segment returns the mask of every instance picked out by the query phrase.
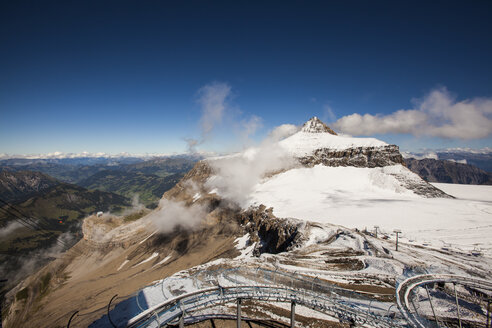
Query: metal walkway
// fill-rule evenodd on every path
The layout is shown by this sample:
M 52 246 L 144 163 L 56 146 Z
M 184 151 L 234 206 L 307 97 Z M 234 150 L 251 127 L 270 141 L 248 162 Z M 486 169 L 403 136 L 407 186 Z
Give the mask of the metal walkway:
M 333 284 L 321 281 L 316 277 L 310 280 L 305 276 L 258 268 L 254 270 L 236 269 L 213 271 L 200 271 L 192 277 L 197 288 L 202 282 L 217 283 L 217 286 L 202 288 L 196 291 L 169 299 L 148 309 L 131 319 L 128 323 L 128 327 L 136 328 L 145 327 L 160 327 L 170 324 L 184 323 L 195 312 L 227 303 L 237 303 L 238 319 L 240 317 L 241 300 L 252 300 L 256 302 L 279 302 L 291 304 L 291 325 L 294 325 L 295 305 L 301 305 L 338 319 L 343 322 L 353 323 L 360 327 L 408 327 L 403 320 L 393 320 L 396 314 L 395 312 L 390 312 L 394 304 L 386 302 L 379 302 L 372 297 L 346 289 L 341 288 Z M 232 286 L 219 286 L 217 277 L 222 277 L 235 285 Z

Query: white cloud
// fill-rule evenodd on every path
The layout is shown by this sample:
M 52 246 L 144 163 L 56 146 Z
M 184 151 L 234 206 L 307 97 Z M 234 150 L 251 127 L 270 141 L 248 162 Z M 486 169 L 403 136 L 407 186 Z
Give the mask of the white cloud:
M 330 123 L 335 121 L 336 120 L 336 116 L 333 110 L 330 105 L 326 104 L 323 107 L 323 117 L 325 121 L 330 122 Z
M 198 94 L 198 102 L 201 106 L 202 114 L 201 120 L 202 130 L 204 137 L 212 131 L 215 125 L 220 124 L 223 118 L 227 106 L 226 102 L 231 95 L 231 88 L 228 83 L 214 82 L 209 84 L 208 84 L 199 89 Z
M 433 159 L 438 160 L 439 158 L 438 154 L 435 152 L 417 153 L 405 152 L 401 152 L 402 156 L 405 158 L 411 158 L 419 160 L 426 159 Z
M 240 137 L 243 142 L 243 143 L 247 143 L 250 136 L 254 135 L 257 131 L 258 129 L 262 127 L 263 123 L 261 118 L 255 115 L 252 115 L 249 119 L 245 120 L 242 121 L 240 125 Z
M 149 217 L 161 234 L 162 233 L 167 233 L 171 232 L 178 227 L 189 230 L 193 230 L 199 228 L 201 223 L 205 218 L 207 214 L 206 205 L 195 204 L 188 206 L 183 202 L 169 200 L 165 198 L 160 200 L 158 210 L 151 213 Z
M 288 137 L 294 134 L 299 131 L 299 127 L 296 126 L 291 124 L 284 124 L 275 128 L 269 133 L 267 141 L 268 140 L 274 142 L 279 141 Z
M 20 222 L 16 221 L 12 221 L 8 223 L 4 228 L 0 229 L 0 239 L 2 239 L 8 236 L 16 230 L 23 227 L 23 226 Z
M 200 106 L 201 110 L 201 116 L 200 120 L 201 126 L 201 133 L 200 138 L 183 138 L 187 144 L 188 152 L 197 152 L 197 147 L 203 144 L 209 140 L 216 129 L 224 133 L 226 130 L 228 135 L 234 135 L 234 142 L 244 145 L 249 143 L 249 138 L 256 133 L 258 129 L 262 127 L 262 121 L 261 117 L 254 115 L 244 118 L 240 109 L 232 105 L 230 101 L 232 97 L 231 87 L 228 83 L 220 82 L 212 82 L 200 88 L 197 93 L 197 102 Z
M 205 185 L 210 190 L 217 190 L 219 195 L 240 205 L 245 205 L 248 197 L 256 184 L 267 175 L 285 169 L 289 168 L 296 164 L 295 159 L 282 148 L 278 143 L 278 141 L 298 131 L 297 126 L 286 124 L 278 127 L 271 131 L 269 135 L 259 146 L 249 148 L 239 154 L 214 159 L 209 161 L 216 175 L 209 179 Z
M 467 160 L 465 159 L 458 160 L 452 159 L 446 159 L 449 161 L 461 164 L 467 164 Z
M 469 100 L 457 101 L 444 87 L 432 91 L 420 101 L 416 101 L 416 108 L 406 110 L 402 109 L 388 115 L 354 114 L 342 117 L 333 124 L 334 128 L 344 133 L 348 133 L 352 135 L 367 135 L 392 133 L 411 134 L 418 136 L 427 136 L 457 139 L 478 139 L 488 137 L 492 132 L 492 99 L 478 98 Z

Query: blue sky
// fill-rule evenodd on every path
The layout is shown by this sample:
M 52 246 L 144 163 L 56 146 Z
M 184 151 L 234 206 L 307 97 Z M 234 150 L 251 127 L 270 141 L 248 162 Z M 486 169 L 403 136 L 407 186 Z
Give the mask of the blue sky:
M 301 124 L 315 114 L 354 136 L 372 124 L 362 135 L 370 135 L 400 146 L 404 149 L 463 147 L 480 148 L 492 145 L 491 131 L 492 65 L 492 1 L 459 2 L 447 1 L 343 1 L 333 2 L 269 1 L 247 2 L 233 1 L 208 3 L 203 1 L 64 1 L 2 1 L 0 8 L 0 153 L 18 154 L 55 152 L 166 153 L 186 151 L 185 137 L 202 140 L 199 150 L 230 150 L 263 137 L 274 127 L 284 123 Z M 229 89 L 223 100 L 224 109 L 211 130 L 203 140 L 204 103 L 200 101 L 206 86 L 225 86 Z M 402 117 L 411 123 L 379 129 Z M 248 135 L 243 131 L 252 122 L 257 122 Z M 432 95 L 444 100 L 435 105 Z M 395 111 L 410 110 L 397 117 Z M 359 114 L 362 119 L 350 115 Z

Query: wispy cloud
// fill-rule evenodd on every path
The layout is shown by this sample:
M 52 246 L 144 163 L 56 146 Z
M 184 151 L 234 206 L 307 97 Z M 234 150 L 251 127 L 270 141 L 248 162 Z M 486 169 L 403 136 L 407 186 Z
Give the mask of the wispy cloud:
M 18 229 L 23 227 L 23 225 L 17 221 L 10 221 L 5 227 L 0 229 L 0 238 L 2 239 L 8 236 L 13 232 Z
M 259 146 L 251 147 L 236 155 L 223 157 L 211 160 L 208 162 L 214 170 L 215 176 L 208 180 L 205 184 L 210 190 L 217 190 L 221 196 L 242 206 L 246 204 L 253 187 L 263 178 L 268 174 L 289 168 L 296 164 L 296 160 L 279 145 L 278 141 L 291 135 L 300 129 L 293 125 L 286 124 L 273 129 L 265 140 L 263 140 Z
M 197 93 L 197 102 L 200 106 L 201 110 L 201 116 L 200 120 L 201 126 L 201 135 L 200 139 L 190 138 L 184 138 L 189 152 L 194 153 L 196 152 L 196 147 L 204 142 L 208 138 L 215 127 L 222 122 L 224 114 L 228 105 L 227 102 L 231 95 L 231 88 L 229 84 L 220 82 L 212 82 L 200 88 Z
M 336 116 L 332 108 L 329 104 L 325 104 L 323 107 L 323 120 L 325 120 L 327 122 L 333 122 L 336 120 Z
M 484 98 L 476 98 L 457 101 L 446 88 L 440 88 L 432 91 L 425 97 L 419 101 L 415 101 L 416 107 L 412 109 L 402 109 L 388 115 L 354 114 L 342 117 L 333 124 L 334 128 L 344 133 L 355 135 L 366 135 L 394 133 L 399 134 L 411 134 L 417 136 L 427 136 L 466 140 L 486 138 L 492 133 L 492 99 Z
M 201 121 L 203 137 L 204 139 L 210 133 L 217 124 L 221 123 L 227 106 L 227 101 L 231 95 L 231 89 L 230 84 L 218 82 L 213 82 L 202 87 L 198 92 L 198 102 L 201 106 L 202 114 Z
M 188 206 L 183 202 L 175 201 L 163 198 L 160 202 L 158 210 L 151 213 L 149 218 L 154 224 L 160 233 L 165 234 L 172 232 L 175 228 L 179 227 L 183 229 L 190 230 L 198 229 L 205 218 L 207 214 L 207 208 L 206 204 L 195 204 Z
M 201 108 L 200 127 L 200 138 L 184 138 L 189 152 L 193 153 L 197 152 L 197 147 L 210 139 L 213 132 L 220 126 L 222 129 L 225 125 L 230 130 L 230 134 L 240 139 L 241 144 L 247 143 L 250 137 L 255 134 L 262 125 L 262 119 L 255 115 L 244 118 L 239 109 L 231 104 L 231 99 L 233 95 L 231 86 L 227 83 L 221 82 L 212 82 L 200 88 L 197 93 L 197 102 Z

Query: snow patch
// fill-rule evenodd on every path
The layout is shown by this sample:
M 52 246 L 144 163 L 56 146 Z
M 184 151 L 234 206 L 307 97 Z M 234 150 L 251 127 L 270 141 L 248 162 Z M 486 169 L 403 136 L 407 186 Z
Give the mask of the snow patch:
M 193 197 L 193 202 L 194 202 L 201 198 L 201 195 L 198 191 Z
M 154 252 L 151 256 L 146 259 L 135 265 L 133 266 L 135 267 L 150 261 L 155 258 L 160 254 L 156 252 Z
M 119 267 L 117 270 L 118 271 L 122 269 L 129 261 L 130 260 L 125 260 Z
M 169 260 L 170 260 L 172 256 L 170 255 L 167 256 L 159 262 L 153 266 L 153 267 L 161 265 L 165 263 Z
M 241 250 L 245 248 L 250 237 L 249 238 L 249 234 L 247 234 L 242 237 L 237 238 L 234 242 L 235 243 L 237 243 L 235 247 L 237 248 L 235 249 Z
M 155 231 L 149 235 L 141 241 L 138 243 L 141 244 L 144 242 L 156 233 L 158 231 Z

